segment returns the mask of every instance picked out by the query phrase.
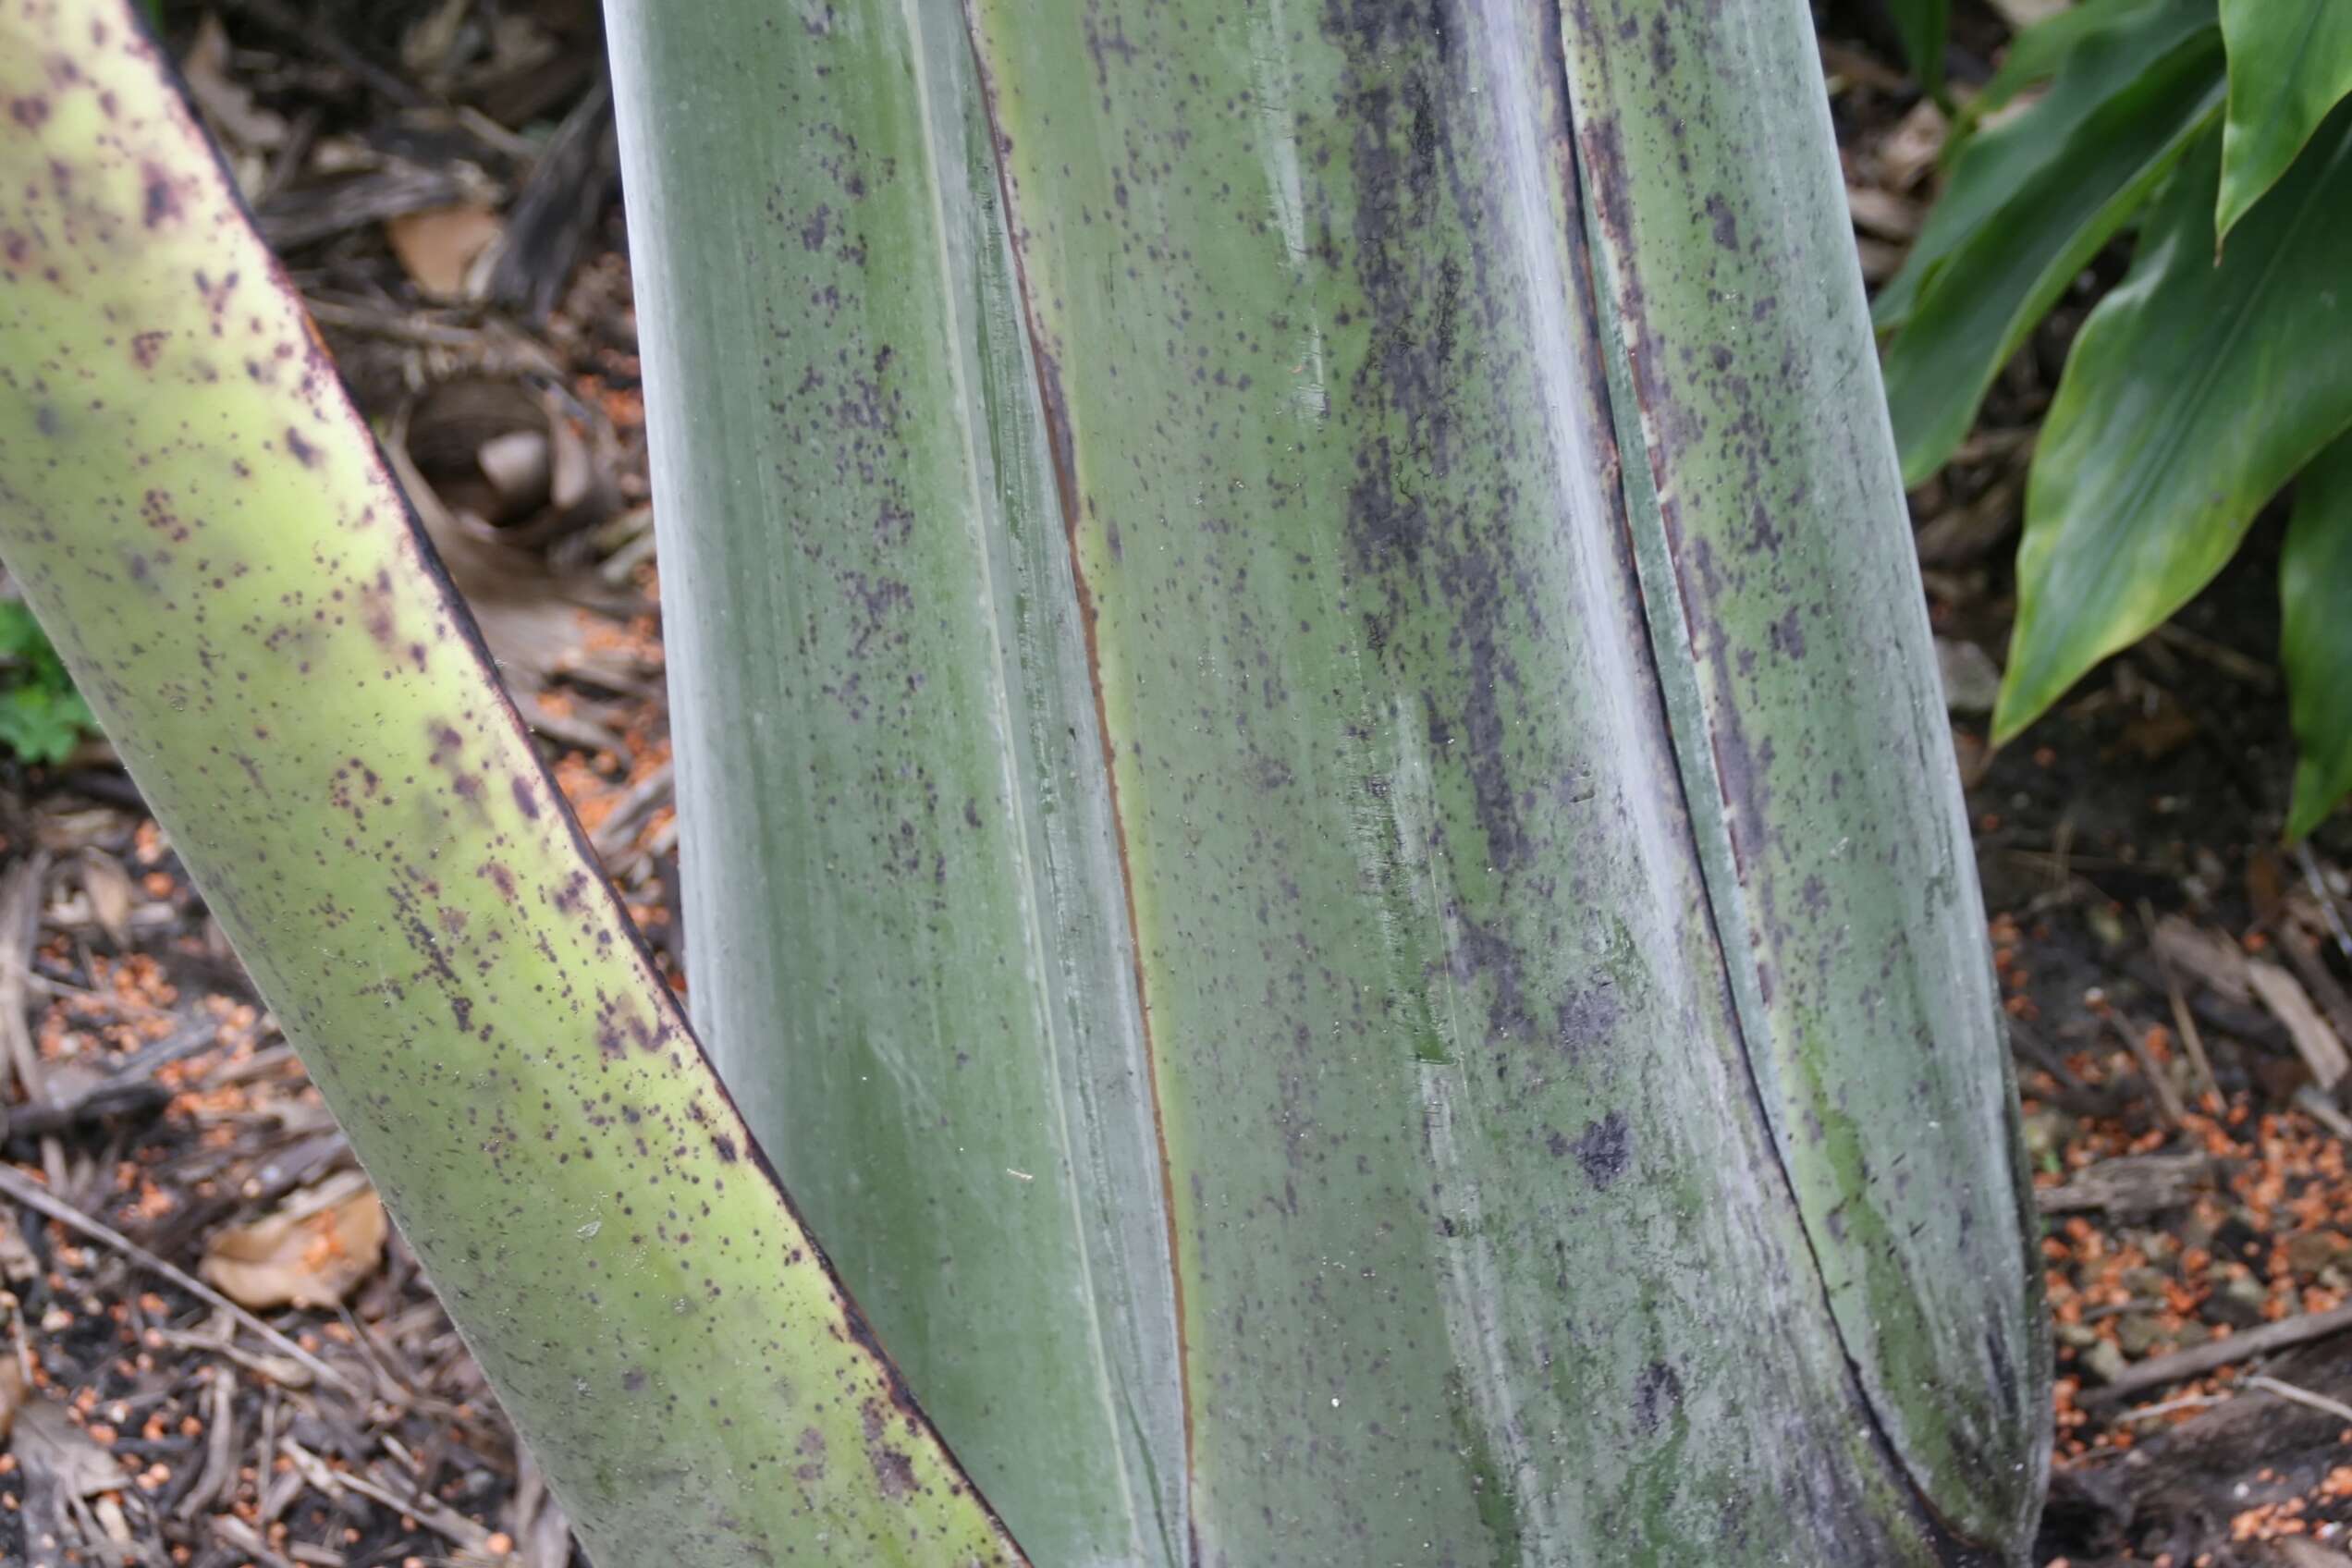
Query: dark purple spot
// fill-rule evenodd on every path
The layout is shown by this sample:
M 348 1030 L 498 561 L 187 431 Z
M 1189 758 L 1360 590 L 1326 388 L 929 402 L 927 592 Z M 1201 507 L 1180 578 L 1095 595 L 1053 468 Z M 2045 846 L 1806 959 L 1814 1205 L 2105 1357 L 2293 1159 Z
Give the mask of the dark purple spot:
M 1664 1420 L 1681 1406 L 1684 1391 L 1679 1377 L 1665 1361 L 1652 1361 L 1638 1376 L 1635 1382 L 1634 1414 L 1637 1429 L 1645 1436 L 1654 1434 Z
M 1736 250 L 1738 244 L 1736 225 L 1733 213 L 1721 195 L 1718 193 L 1708 196 L 1704 207 L 1711 221 L 1713 236 L 1718 244 L 1727 250 Z
M 1793 606 L 1785 615 L 1772 624 L 1770 630 L 1770 643 L 1775 652 L 1790 658 L 1802 659 L 1806 652 L 1806 643 L 1798 610 Z
M 1606 1189 L 1626 1171 L 1631 1159 L 1631 1135 L 1629 1122 L 1622 1110 L 1612 1110 L 1600 1120 L 1588 1122 L 1573 1146 L 1579 1165 L 1597 1188 Z
M 142 168 L 143 190 L 143 219 L 145 227 L 151 229 L 158 227 L 166 220 L 180 216 L 182 210 L 178 193 L 170 177 L 160 167 L 151 164 Z

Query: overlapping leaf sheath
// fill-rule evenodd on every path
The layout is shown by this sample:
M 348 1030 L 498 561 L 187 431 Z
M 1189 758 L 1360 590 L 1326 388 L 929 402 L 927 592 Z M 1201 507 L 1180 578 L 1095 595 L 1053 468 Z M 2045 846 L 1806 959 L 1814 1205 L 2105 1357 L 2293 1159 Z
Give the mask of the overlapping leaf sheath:
M 925 1400 L 1039 1561 L 1070 1565 L 1182 1562 L 1182 1415 L 1161 1180 L 1094 701 L 968 41 L 953 7 L 879 6 L 788 17 L 766 0 L 614 6 L 612 18 L 664 563 L 692 994 L 717 1059 L 763 1140 Z
M 0 549 L 313 1074 L 601 1563 L 964 1565 L 1020 1561 L 878 1353 L 773 1182 L 596 872 L 300 312 L 128 6 L 114 0 L 0 1 Z
M 2003 1562 L 2023 1550 L 2042 1460 L 2043 1363 L 1978 913 L 1803 8 L 1777 0 L 1581 6 L 975 2 L 966 11 L 994 160 L 973 158 L 945 8 L 919 0 L 700 21 L 623 5 L 617 28 L 674 654 L 680 665 L 697 992 L 744 1092 L 772 1080 L 770 1135 L 826 1233 L 863 1237 L 846 1273 L 1040 1562 L 1163 1560 L 1216 1564 Z M 1084 1432 L 1125 1427 L 1083 1471 L 1032 1435 L 1047 1402 Z
M 1605 313 L 1611 323 L 1629 508 L 1651 634 L 1745 1049 L 1845 1350 L 1876 1422 L 1936 1514 L 1967 1538 L 2023 1544 L 2038 1513 L 2046 1449 L 2046 1367 L 2033 1242 L 1981 907 L 1899 477 L 1893 461 L 1825 101 L 1812 92 L 1724 92 L 1722 83 L 1806 80 L 1817 55 L 1799 7 L 1758 3 L 1715 13 L 1636 0 L 1597 0 L 1574 11 L 1566 51 Z M 1613 46 L 1638 31 L 1648 55 Z

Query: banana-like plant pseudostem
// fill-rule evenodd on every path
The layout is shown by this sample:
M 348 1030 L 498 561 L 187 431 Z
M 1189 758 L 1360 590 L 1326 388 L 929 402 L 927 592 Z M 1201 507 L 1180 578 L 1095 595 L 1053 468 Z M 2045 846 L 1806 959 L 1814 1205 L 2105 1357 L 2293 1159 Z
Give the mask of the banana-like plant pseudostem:
M 328 1097 L 600 1562 L 1098 1565 L 1995 1563 L 2023 1561 L 2047 1458 L 2046 1353 L 1981 915 L 1807 18 L 1795 0 L 1354 0 L 1223 7 L 1198 0 L 611 0 L 608 10 L 648 388 L 681 794 L 692 991 L 715 1073 L 625 925 L 289 292 L 124 0 L 0 1 L 0 549 Z

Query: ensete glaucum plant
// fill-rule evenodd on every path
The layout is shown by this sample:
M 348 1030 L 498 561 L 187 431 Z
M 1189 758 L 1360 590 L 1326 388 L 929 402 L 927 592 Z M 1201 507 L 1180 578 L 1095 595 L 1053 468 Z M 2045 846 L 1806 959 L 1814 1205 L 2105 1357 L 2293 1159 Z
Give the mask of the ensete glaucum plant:
M 716 1072 L 627 930 L 300 312 L 121 0 L 2 0 L 0 170 L 0 549 L 297 1045 L 600 1562 L 974 1564 L 1112 1564 L 2013 1562 L 2027 1550 L 2047 1456 L 2046 1354 L 1982 916 L 1808 23 L 1794 0 L 1367 5 L 758 3 L 609 7 L 663 552 L 695 1005 Z

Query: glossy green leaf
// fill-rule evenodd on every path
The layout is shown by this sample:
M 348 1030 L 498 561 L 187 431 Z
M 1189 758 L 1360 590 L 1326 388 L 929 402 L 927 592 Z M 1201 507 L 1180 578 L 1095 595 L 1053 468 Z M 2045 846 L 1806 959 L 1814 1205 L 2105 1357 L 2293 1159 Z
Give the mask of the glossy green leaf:
M 1883 356 L 1887 398 L 1906 484 L 1932 475 L 1963 439 L 1993 377 L 2082 269 L 2141 207 L 2199 132 L 2219 115 L 2224 90 L 2220 38 L 2207 0 L 2171 0 L 2086 35 L 2064 55 L 2045 98 L 2014 119 L 1973 137 L 1955 163 L 1949 189 L 1880 306 L 1880 325 L 1897 329 Z
M 2282 652 L 2298 753 L 2285 836 L 2292 841 L 2307 836 L 2352 790 L 2352 616 L 2345 612 L 2352 601 L 2352 436 L 2340 437 L 2299 473 L 2281 561 Z
M 2015 35 L 2003 55 L 1999 67 L 1978 93 L 1961 107 L 1961 124 L 1973 125 L 2006 107 L 2029 90 L 2048 81 L 2081 43 L 2098 34 L 2146 30 L 2153 38 L 2167 35 L 2177 42 L 2179 24 L 2213 25 L 2217 23 L 2217 0 L 2184 5 L 2178 0 L 2080 0 L 2059 8 Z
M 1944 82 L 1944 55 L 1948 29 L 1949 0 L 1886 0 L 1888 11 L 1904 43 L 1905 53 L 1924 90 L 1932 95 L 1942 92 Z
M 2352 6 L 2340 0 L 2220 0 L 2221 23 L 2227 45 L 2229 85 L 2216 222 L 2218 235 L 2225 241 L 2240 218 L 2280 178 L 2335 104 L 2352 93 Z
M 1884 1568 L 2023 1552 L 2045 1454 L 2046 1376 L 1981 925 L 1808 23 L 1782 0 L 1556 8 L 1221 8 L 1199 0 L 977 0 L 958 41 L 931 6 L 859 0 L 770 24 L 759 7 L 615 11 L 688 817 L 691 951 L 717 1047 L 880 1324 L 961 1451 L 1043 1562 L 1600 1563 L 1664 1561 Z M 1083 1465 L 1012 1406 L 1051 1410 L 1099 1450 Z M 976 57 L 987 124 L 969 130 L 954 44 Z M 1133 1400 L 1131 1446 L 1112 1454 L 1098 1410 Z M 1606 281 L 1584 239 L 1588 196 L 1606 235 Z M 1806 82 L 1807 92 L 1723 93 L 1729 81 Z M 1639 454 L 1620 486 L 1619 411 Z
M 96 721 L 31 611 L 19 602 L 0 603 L 0 747 L 27 762 L 55 766 L 67 759 L 84 738 L 95 730 Z
M 2029 481 L 2017 566 L 2019 609 L 1993 729 L 1999 741 L 2015 736 L 2096 663 L 2148 633 L 2199 590 L 2230 557 L 2260 506 L 2352 422 L 2352 296 L 2343 287 L 2344 258 L 2352 252 L 2352 106 L 2333 116 L 2277 189 L 2244 220 L 2216 263 L 2211 191 L 2221 158 L 2218 136 L 2206 137 L 2150 219 L 2127 278 L 2086 320 L 2048 415 Z
M 775 1182 L 602 879 L 294 297 L 129 6 L 115 0 L 0 0 L 0 550 L 373 1176 L 593 1552 L 605 1563 L 1006 1565 L 1022 1560 L 927 1426 Z
M 1965 108 L 1946 153 L 1951 172 L 1896 275 L 1882 287 L 1872 302 L 1873 323 L 1882 334 L 1901 328 L 1955 250 L 1995 224 L 2013 225 L 2020 191 L 2053 167 L 2069 166 L 2069 147 L 2095 115 L 2137 86 L 2152 66 L 2217 26 L 2213 0 L 2093 0 L 2056 14 L 2022 33 L 2012 45 L 1998 73 Z M 1987 129 L 1978 124 L 2031 89 L 2046 85 L 2051 89 L 2027 108 Z

